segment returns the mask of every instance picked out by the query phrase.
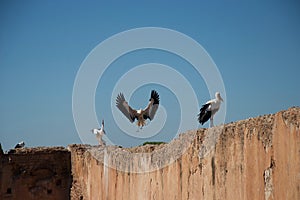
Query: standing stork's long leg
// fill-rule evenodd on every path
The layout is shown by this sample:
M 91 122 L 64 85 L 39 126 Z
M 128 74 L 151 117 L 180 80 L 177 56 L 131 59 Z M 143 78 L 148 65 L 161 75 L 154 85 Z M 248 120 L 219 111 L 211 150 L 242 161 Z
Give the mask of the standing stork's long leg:
M 210 119 L 210 127 L 213 127 L 214 126 L 213 119 L 213 115 Z

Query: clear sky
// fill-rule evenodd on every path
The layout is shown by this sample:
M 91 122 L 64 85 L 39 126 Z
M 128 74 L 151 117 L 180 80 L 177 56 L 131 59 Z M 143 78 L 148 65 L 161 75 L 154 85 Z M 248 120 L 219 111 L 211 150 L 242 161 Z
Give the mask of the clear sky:
M 66 146 L 73 143 L 82 143 L 73 119 L 72 106 L 72 96 L 75 79 L 81 65 L 93 49 L 102 42 L 114 35 L 130 29 L 146 27 L 160 27 L 177 31 L 188 36 L 200 44 L 210 56 L 220 72 L 226 91 L 226 101 L 222 106 L 226 106 L 226 123 L 260 115 L 272 113 L 294 106 L 300 106 L 299 74 L 300 75 L 300 6 L 298 1 L 287 0 L 277 1 L 139 1 L 63 1 L 32 1 L 0 0 L 0 142 L 5 150 L 11 148 L 18 142 L 24 140 L 27 146 Z M 114 105 L 115 97 L 112 91 L 117 83 L 126 72 L 137 66 L 149 63 L 160 63 L 173 68 L 185 77 L 195 92 L 199 105 L 193 109 L 192 116 L 196 116 L 202 103 L 210 99 L 209 93 L 204 81 L 185 60 L 171 53 L 155 49 L 146 49 L 138 51 L 134 51 L 120 57 L 109 66 L 98 83 L 95 95 L 95 111 L 99 121 L 104 117 L 106 124 L 106 130 L 112 143 L 123 146 L 135 146 L 147 141 L 170 141 L 175 135 L 180 123 L 180 98 L 167 86 L 151 83 L 137 87 L 131 98 L 123 91 L 133 107 L 138 108 L 146 106 L 151 89 L 156 89 L 161 97 L 161 109 L 154 120 L 141 131 L 132 136 L 125 133 L 117 126 L 112 114 L 111 104 Z M 159 126 L 163 128 L 154 136 L 148 137 L 147 134 Z M 126 124 L 133 127 L 120 112 L 116 112 Z M 90 132 L 86 130 L 87 137 L 94 139 Z M 89 128 L 95 128 L 97 124 L 93 125 Z M 172 76 L 165 75 L 172 80 Z M 179 80 L 174 78 L 174 83 Z M 159 116 L 165 116 L 164 120 Z

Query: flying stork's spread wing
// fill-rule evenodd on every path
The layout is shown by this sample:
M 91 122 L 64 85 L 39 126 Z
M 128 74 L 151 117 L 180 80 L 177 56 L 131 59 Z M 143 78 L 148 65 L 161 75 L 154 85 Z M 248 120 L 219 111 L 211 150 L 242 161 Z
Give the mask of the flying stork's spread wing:
M 153 119 L 159 106 L 159 94 L 154 90 L 151 91 L 151 96 L 149 100 L 148 106 L 145 109 L 144 119 L 148 119 L 148 117 L 151 121 Z
M 137 111 L 133 109 L 130 107 L 125 99 L 124 95 L 121 92 L 117 97 L 116 101 L 116 105 L 119 109 L 130 121 L 130 122 L 134 122 L 134 121 L 136 117 Z

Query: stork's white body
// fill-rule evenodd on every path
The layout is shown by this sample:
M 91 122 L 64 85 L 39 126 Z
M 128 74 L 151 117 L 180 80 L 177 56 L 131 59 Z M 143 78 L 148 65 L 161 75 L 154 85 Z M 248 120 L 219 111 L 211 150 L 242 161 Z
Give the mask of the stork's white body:
M 100 129 L 93 129 L 91 130 L 94 135 L 95 133 L 98 142 L 100 146 L 101 145 L 106 145 L 105 141 L 102 139 L 103 135 L 104 135 L 106 134 L 104 128 L 104 120 L 102 120 L 102 125 Z

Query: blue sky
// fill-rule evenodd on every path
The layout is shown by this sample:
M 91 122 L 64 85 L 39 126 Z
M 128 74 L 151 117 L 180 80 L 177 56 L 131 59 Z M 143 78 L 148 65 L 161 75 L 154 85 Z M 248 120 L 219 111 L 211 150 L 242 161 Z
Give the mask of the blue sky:
M 300 54 L 300 4 L 296 1 L 197 1 L 172 1 L 172 3 L 157 1 L 104 2 L 98 1 L 8 1 L 0 0 L 0 7 L 0 136 L 0 141 L 4 149 L 12 148 L 16 142 L 24 140 L 27 146 L 65 146 L 69 144 L 82 142 L 75 127 L 72 111 L 72 95 L 74 82 L 80 66 L 92 50 L 103 41 L 116 34 L 131 29 L 145 27 L 159 27 L 171 29 L 183 33 L 201 44 L 214 61 L 222 76 L 226 91 L 226 123 L 264 114 L 273 113 L 294 106 L 299 106 L 300 94 L 299 90 Z M 191 84 L 197 96 L 199 103 L 209 100 L 209 93 L 201 77 L 196 76 L 191 66 L 184 60 L 167 52 L 149 49 L 130 53 L 121 57 L 110 66 L 99 83 L 95 97 L 96 114 L 99 119 L 105 118 L 110 140 L 115 144 L 125 146 L 136 146 L 148 140 L 159 140 L 168 141 L 173 138 L 180 121 L 179 103 L 174 94 L 166 87 L 155 84 L 144 85 L 137 90 L 129 101 L 135 108 L 144 107 L 147 103 L 151 89 L 155 88 L 160 92 L 162 104 L 168 114 L 164 127 L 160 133 L 150 138 L 131 137 L 123 133 L 116 125 L 110 112 L 111 98 L 111 91 L 119 78 L 128 70 L 138 65 L 149 63 L 160 63 L 168 65 L 182 73 Z M 145 129 L 151 129 L 151 122 Z M 196 107 L 195 114 L 200 109 Z M 91 134 L 88 129 L 86 134 Z

